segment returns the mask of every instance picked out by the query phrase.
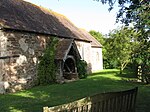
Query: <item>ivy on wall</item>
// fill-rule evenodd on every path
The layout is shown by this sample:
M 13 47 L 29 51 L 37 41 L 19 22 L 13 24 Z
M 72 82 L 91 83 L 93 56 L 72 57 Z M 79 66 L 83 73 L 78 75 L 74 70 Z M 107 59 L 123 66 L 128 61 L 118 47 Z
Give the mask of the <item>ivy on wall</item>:
M 52 37 L 50 41 L 49 43 L 48 41 L 46 48 L 44 52 L 44 54 L 41 58 L 40 56 L 39 62 L 40 61 L 38 65 L 37 81 L 37 84 L 40 85 L 52 84 L 53 83 L 56 81 L 56 68 L 54 60 L 55 60 L 55 52 L 58 41 L 58 39 L 54 37 Z

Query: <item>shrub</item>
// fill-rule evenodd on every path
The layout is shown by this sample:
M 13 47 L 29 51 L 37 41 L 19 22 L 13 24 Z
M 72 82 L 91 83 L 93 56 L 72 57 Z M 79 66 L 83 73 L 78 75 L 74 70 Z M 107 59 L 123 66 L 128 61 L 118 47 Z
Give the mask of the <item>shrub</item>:
M 82 78 L 86 78 L 87 76 L 87 65 L 86 61 L 82 60 L 78 60 L 80 61 L 77 61 L 77 69 L 80 80 Z
M 37 81 L 38 85 L 44 85 L 54 83 L 56 80 L 56 69 L 54 60 L 55 56 L 55 51 L 58 40 L 59 39 L 54 38 L 51 40 L 52 41 L 48 43 L 46 48 L 44 52 L 44 54 L 40 59 L 40 61 L 38 65 Z

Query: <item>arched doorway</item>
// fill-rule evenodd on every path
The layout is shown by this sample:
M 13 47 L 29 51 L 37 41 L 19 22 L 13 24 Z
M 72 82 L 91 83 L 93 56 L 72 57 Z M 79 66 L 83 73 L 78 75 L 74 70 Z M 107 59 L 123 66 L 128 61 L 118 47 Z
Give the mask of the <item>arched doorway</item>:
M 74 79 L 78 79 L 78 75 L 77 71 L 76 62 L 81 59 L 81 57 L 76 45 L 73 39 L 60 39 L 57 45 L 56 51 L 55 54 L 55 61 L 57 69 L 56 74 L 56 78 L 57 82 L 62 83 L 66 81 L 65 79 L 70 80 Z
M 65 79 L 69 79 L 76 78 L 78 77 L 77 72 L 76 66 L 76 62 L 73 56 L 69 55 L 68 55 L 64 63 L 63 70 L 63 76 Z

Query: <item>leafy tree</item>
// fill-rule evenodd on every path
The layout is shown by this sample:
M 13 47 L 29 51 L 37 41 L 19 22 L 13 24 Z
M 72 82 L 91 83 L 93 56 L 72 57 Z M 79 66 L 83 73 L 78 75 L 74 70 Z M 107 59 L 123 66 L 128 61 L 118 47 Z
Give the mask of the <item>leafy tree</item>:
M 139 77 L 141 81 L 146 83 L 150 83 L 150 42 L 149 42 L 150 40 L 148 39 L 140 39 L 144 34 L 140 32 L 139 31 L 139 35 L 136 41 L 134 41 L 135 46 L 134 49 L 132 57 L 132 59 L 134 66 L 139 67 L 139 69 L 137 69 L 137 75 L 142 75 Z M 141 73 L 138 72 L 141 71 Z
M 135 34 L 134 30 L 130 28 L 130 29 L 126 27 L 122 27 L 121 29 L 117 29 L 112 31 L 109 35 L 109 37 L 106 41 L 105 43 L 106 51 L 106 56 L 108 60 L 108 62 L 112 64 L 115 68 L 116 67 L 118 66 L 120 69 L 120 73 L 122 73 L 122 72 L 127 65 L 130 61 L 133 48 L 134 48 L 133 43 L 131 40 L 132 40 L 133 37 L 134 39 Z
M 142 32 L 140 33 L 144 36 L 138 37 L 141 39 L 147 39 L 149 38 L 148 34 L 149 36 L 150 28 L 150 0 L 97 0 L 95 1 L 100 1 L 104 4 L 108 3 L 110 6 L 109 10 L 112 10 L 114 7 L 113 6 L 117 1 L 119 5 L 118 7 L 120 8 L 117 15 L 116 19 L 117 21 L 115 22 L 121 22 L 126 25 L 128 26 L 131 22 L 132 23 L 135 29 Z
M 115 3 L 115 1 L 118 2 L 120 8 L 117 15 L 117 21 L 115 22 L 121 22 L 126 25 L 128 26 L 131 23 L 136 31 L 141 33 L 141 34 L 138 38 L 139 45 L 140 45 L 139 49 L 137 49 L 135 57 L 134 57 L 137 63 L 137 64 L 141 66 L 142 76 L 143 77 L 142 80 L 143 82 L 150 83 L 150 54 L 149 56 L 150 52 L 150 35 L 149 37 L 150 33 L 150 0 L 117 0 L 97 0 L 95 1 L 100 1 L 104 4 L 108 3 L 110 6 L 109 10 L 112 10 Z
M 139 42 L 139 46 L 137 50 L 135 50 L 134 61 L 135 61 L 135 65 L 140 66 L 141 66 L 142 77 L 141 81 L 142 79 L 143 82 L 150 83 L 150 72 L 148 71 L 150 68 L 150 49 L 150 41 L 149 37 L 150 33 L 150 4 L 149 0 L 130 0 L 130 2 L 129 6 L 122 5 L 125 6 L 121 8 L 117 16 L 118 20 L 127 25 L 129 25 L 129 23 L 132 23 L 134 25 L 134 29 L 140 34 L 138 37 L 137 41 Z M 125 4 L 126 2 L 122 3 Z
M 90 34 L 103 45 L 105 41 L 104 39 L 105 39 L 104 35 L 103 35 L 99 32 L 92 30 L 88 32 L 90 33 Z

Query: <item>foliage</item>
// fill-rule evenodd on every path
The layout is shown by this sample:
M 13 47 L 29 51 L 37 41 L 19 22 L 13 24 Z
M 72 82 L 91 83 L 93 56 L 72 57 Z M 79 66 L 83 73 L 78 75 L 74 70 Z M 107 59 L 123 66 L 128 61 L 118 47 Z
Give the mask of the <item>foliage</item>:
M 62 85 L 58 84 L 49 85 L 45 86 L 40 86 L 36 87 L 26 90 L 16 93 L 3 95 L 0 95 L 0 108 L 1 112 L 41 112 L 44 106 L 49 106 L 49 107 L 57 105 L 71 102 L 84 97 L 93 95 L 99 93 L 105 92 L 118 91 L 132 88 L 138 86 L 139 88 L 136 106 L 136 112 L 149 112 L 149 107 L 150 89 L 150 85 L 145 85 L 137 83 L 131 82 L 123 81 L 121 76 L 116 75 L 120 72 L 117 70 L 112 69 L 110 70 L 105 70 L 95 73 L 94 74 L 89 76 L 85 79 L 79 80 L 75 82 L 67 83 Z
M 108 3 L 110 7 L 109 10 L 112 10 L 114 7 L 114 5 L 117 1 L 119 5 L 118 7 L 120 8 L 117 15 L 117 22 L 122 21 L 120 22 L 127 24 L 125 25 L 129 25 L 129 23 L 134 23 L 134 27 L 138 29 L 149 29 L 150 25 L 149 16 L 150 18 L 150 4 L 149 0 L 97 0 L 95 1 L 100 1 L 104 4 Z
M 138 66 L 136 67 L 140 66 L 142 68 L 136 70 L 139 71 L 141 71 L 142 75 L 141 73 L 141 79 L 140 79 L 141 81 L 146 83 L 150 83 L 150 47 L 147 46 L 150 46 L 150 43 L 148 42 L 140 42 L 137 48 L 136 50 L 135 48 L 134 54 L 132 58 L 134 65 L 134 66 Z M 137 75 L 139 75 L 139 74 L 137 71 Z
M 106 51 L 106 61 L 111 65 L 109 66 L 116 67 L 118 66 L 120 69 L 120 74 L 126 66 L 130 61 L 133 48 L 134 48 L 132 40 L 133 39 L 136 37 L 136 33 L 135 32 L 132 28 L 122 27 L 121 29 L 117 29 L 112 31 L 111 33 L 110 31 L 109 38 L 107 38 L 104 45 L 105 45 Z
M 150 36 L 149 38 L 150 32 L 150 1 L 148 0 L 114 0 L 97 0 L 95 1 L 100 1 L 104 4 L 108 3 L 110 6 L 109 10 L 112 10 L 115 3 L 116 2 L 118 2 L 120 8 L 118 12 L 116 22 L 121 22 L 127 26 L 131 24 L 135 27 L 134 28 L 136 31 L 141 33 L 141 34 L 138 38 L 139 43 L 140 41 L 140 46 L 136 53 L 136 55 L 134 59 L 136 60 L 136 66 L 138 63 L 141 67 L 142 65 L 142 71 L 144 71 L 146 70 L 144 69 L 150 69 L 150 49 Z M 147 71 L 146 76 L 150 77 L 148 72 Z M 142 74 L 145 78 L 145 74 L 144 72 Z M 140 61 L 140 65 L 139 63 Z M 144 78 L 143 80 L 145 80 Z M 145 67 L 147 68 L 144 68 Z
M 117 21 L 122 21 L 120 22 L 127 24 L 125 25 L 129 25 L 129 23 L 133 23 L 134 27 L 137 29 L 148 29 L 150 27 L 150 23 L 149 19 L 150 15 L 150 5 L 149 0 L 123 0 L 125 1 L 121 0 L 120 0 L 119 4 L 122 6 L 117 16 Z M 128 5 L 125 4 L 129 3 L 128 4 Z
M 112 10 L 114 6 L 115 2 L 118 2 L 120 8 L 117 15 L 116 20 L 116 22 L 121 22 L 127 26 L 129 26 L 131 23 L 134 27 L 134 28 L 136 31 L 141 33 L 142 34 L 138 37 L 139 47 L 140 45 L 139 49 L 135 50 L 133 55 L 132 57 L 134 61 L 135 66 L 141 66 L 142 76 L 142 81 L 148 83 L 150 83 L 150 74 L 148 71 L 150 68 L 150 36 L 150 1 L 148 0 L 112 0 L 97 0 L 95 1 L 100 1 L 104 4 L 108 3 L 110 7 L 109 10 Z M 145 72 L 146 71 L 148 72 Z
M 103 59 L 105 59 L 105 57 L 106 49 L 104 45 L 105 41 L 105 39 L 106 37 L 99 32 L 93 30 L 89 31 L 89 33 L 103 46 L 102 52 L 103 54 Z
M 128 1 L 126 0 L 125 1 L 121 3 L 123 7 L 120 9 L 118 15 L 117 14 L 118 21 L 120 21 L 125 24 L 128 25 L 131 23 L 132 23 L 135 29 L 141 34 L 138 38 L 139 45 L 139 49 L 136 50 L 136 55 L 134 55 L 134 59 L 136 62 L 135 64 L 142 67 L 142 81 L 148 83 L 150 83 L 150 73 L 148 71 L 150 68 L 150 41 L 149 37 L 150 33 L 150 4 L 149 0 L 130 0 L 129 5 L 125 5 Z
M 54 73 L 56 73 L 56 69 L 54 59 L 56 46 L 58 41 L 54 36 L 51 41 L 51 42 L 48 43 L 44 52 L 44 54 L 40 59 L 40 61 L 38 67 L 38 75 L 37 73 L 38 84 L 43 85 L 47 84 L 54 83 L 56 79 L 55 80 L 56 76 L 55 78 L 56 74 Z
M 87 62 L 83 60 L 79 60 L 78 62 L 77 60 L 77 69 L 80 80 L 82 78 L 86 78 L 87 76 Z
M 105 37 L 99 32 L 92 30 L 88 32 L 98 41 L 103 45 L 104 43 L 104 39 Z

